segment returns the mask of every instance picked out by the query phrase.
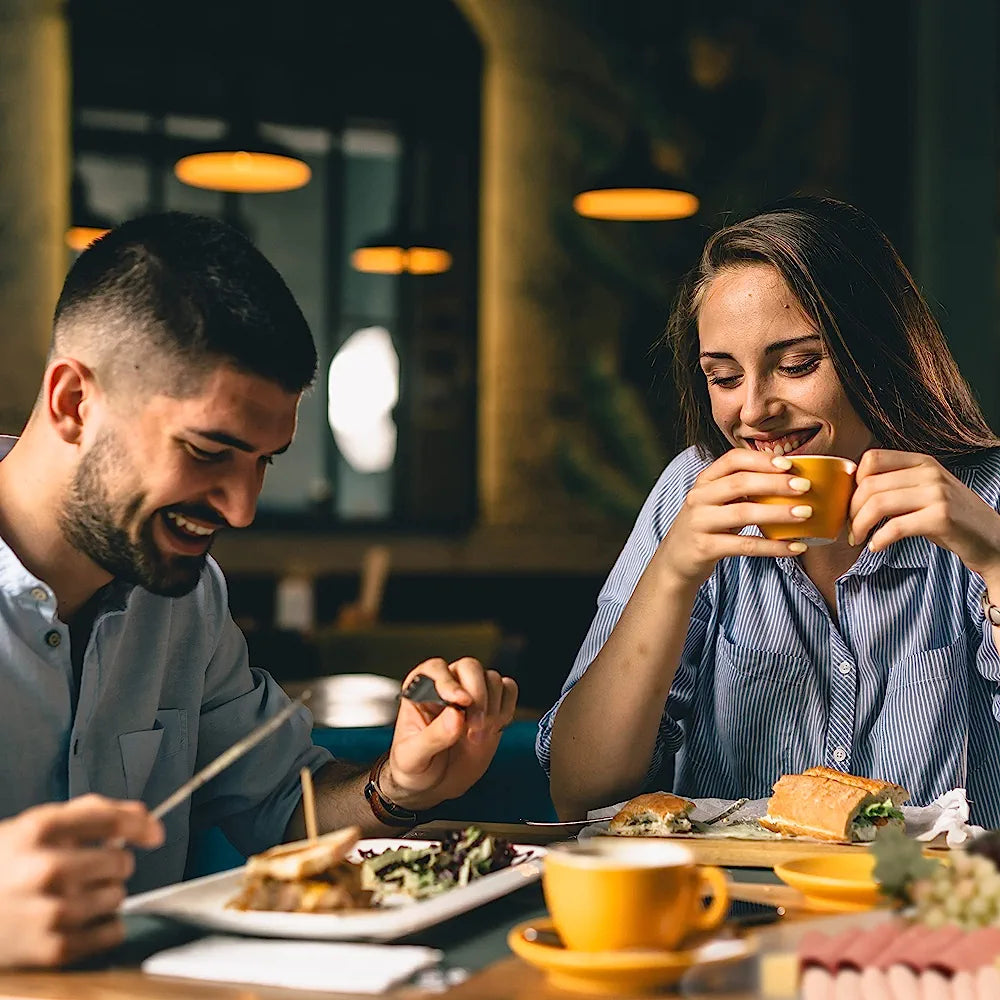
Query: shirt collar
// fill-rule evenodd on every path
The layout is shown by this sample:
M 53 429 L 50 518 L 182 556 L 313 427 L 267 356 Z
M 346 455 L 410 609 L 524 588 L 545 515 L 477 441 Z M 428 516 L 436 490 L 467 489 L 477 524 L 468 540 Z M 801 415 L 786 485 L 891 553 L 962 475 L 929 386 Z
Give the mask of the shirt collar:
M 934 543 L 922 537 L 906 537 L 893 543 L 885 550 L 878 552 L 871 552 L 865 547 L 861 548 L 855 563 L 845 572 L 844 577 L 872 575 L 884 567 L 900 569 L 927 569 L 930 563 Z M 780 568 L 787 573 L 797 564 L 796 558 L 788 556 L 776 559 Z M 740 533 L 762 536 L 757 526 L 751 526 Z

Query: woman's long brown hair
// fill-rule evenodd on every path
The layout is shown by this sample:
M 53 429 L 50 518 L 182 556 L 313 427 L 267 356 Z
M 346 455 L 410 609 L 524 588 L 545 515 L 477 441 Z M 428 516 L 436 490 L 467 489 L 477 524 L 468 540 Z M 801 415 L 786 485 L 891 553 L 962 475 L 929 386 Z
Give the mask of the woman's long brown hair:
M 718 231 L 708 240 L 699 262 L 682 283 L 664 335 L 673 350 L 673 368 L 687 444 L 698 446 L 706 456 L 717 457 L 731 447 L 712 418 L 707 382 L 699 364 L 698 311 L 706 286 L 723 270 L 765 263 L 778 271 L 825 342 L 835 370 L 854 409 L 882 448 L 927 454 L 943 461 L 960 459 L 1000 445 L 954 359 L 937 322 L 890 241 L 864 213 L 842 202 L 815 197 L 795 197 L 782 201 L 761 214 Z

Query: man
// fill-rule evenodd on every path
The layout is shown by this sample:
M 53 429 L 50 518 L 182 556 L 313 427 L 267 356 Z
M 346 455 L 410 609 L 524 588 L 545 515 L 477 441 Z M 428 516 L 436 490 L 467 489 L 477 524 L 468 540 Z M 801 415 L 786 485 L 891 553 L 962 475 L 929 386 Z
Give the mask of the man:
M 486 770 L 516 703 L 516 684 L 472 660 L 429 660 L 419 667 L 453 706 L 440 711 L 402 701 L 389 757 L 373 775 L 357 775 L 311 744 L 309 714 L 302 709 L 274 734 L 157 823 L 147 810 L 288 701 L 267 673 L 249 668 L 245 641 L 229 615 L 224 577 L 207 553 L 218 529 L 249 525 L 267 468 L 292 443 L 299 397 L 315 375 L 316 353 L 306 322 L 279 274 L 243 236 L 219 221 L 172 213 L 125 222 L 82 254 L 67 277 L 55 314 L 53 343 L 39 395 L 22 436 L 0 446 L 0 796 L 0 964 L 61 964 L 117 943 L 124 932 L 115 914 L 128 881 L 132 892 L 181 879 L 191 827 L 218 824 L 245 854 L 303 834 L 298 771 L 306 765 L 314 772 L 320 826 L 360 825 L 368 834 L 383 834 L 415 821 L 417 813 L 463 793 Z M 136 860 L 123 844 L 145 849 Z

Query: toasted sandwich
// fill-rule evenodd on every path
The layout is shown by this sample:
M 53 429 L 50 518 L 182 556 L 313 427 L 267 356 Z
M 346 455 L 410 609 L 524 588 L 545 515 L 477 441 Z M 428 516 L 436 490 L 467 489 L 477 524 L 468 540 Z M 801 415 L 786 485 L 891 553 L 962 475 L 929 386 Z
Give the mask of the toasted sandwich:
M 825 768 L 815 768 L 803 774 L 783 775 L 773 787 L 773 794 L 768 803 L 767 814 L 759 821 L 763 827 L 777 833 L 837 842 L 864 842 L 874 840 L 878 828 L 889 825 L 902 828 L 904 820 L 899 804 L 909 797 L 905 789 L 892 783 L 845 774 Z
M 227 905 L 233 908 L 247 910 L 271 910 L 289 912 L 328 912 L 368 907 L 372 894 L 361 886 L 361 866 L 348 861 L 347 857 L 360 839 L 359 827 L 348 827 L 317 838 L 280 845 L 247 859 L 241 893 Z
M 691 823 L 688 815 L 694 807 L 693 802 L 666 792 L 654 792 L 639 795 L 626 803 L 610 822 L 609 833 L 621 836 L 664 836 L 691 831 Z

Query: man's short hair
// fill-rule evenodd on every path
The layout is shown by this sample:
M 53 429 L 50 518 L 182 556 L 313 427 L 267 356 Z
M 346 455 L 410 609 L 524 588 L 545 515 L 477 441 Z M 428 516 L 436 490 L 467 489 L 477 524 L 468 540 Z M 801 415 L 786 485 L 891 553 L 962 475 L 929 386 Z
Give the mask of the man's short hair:
M 242 233 L 220 220 L 172 211 L 128 220 L 92 244 L 73 264 L 56 305 L 52 354 L 73 354 L 94 367 L 109 386 L 123 386 L 132 381 L 179 398 L 197 393 L 205 375 L 222 364 L 272 380 L 289 392 L 302 392 L 315 378 L 317 356 L 309 327 L 287 285 L 275 269 Z

